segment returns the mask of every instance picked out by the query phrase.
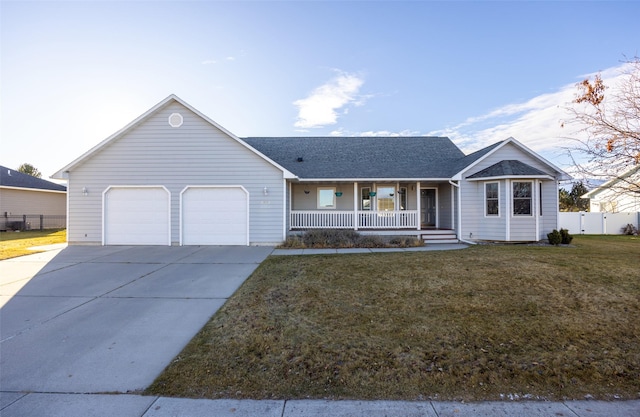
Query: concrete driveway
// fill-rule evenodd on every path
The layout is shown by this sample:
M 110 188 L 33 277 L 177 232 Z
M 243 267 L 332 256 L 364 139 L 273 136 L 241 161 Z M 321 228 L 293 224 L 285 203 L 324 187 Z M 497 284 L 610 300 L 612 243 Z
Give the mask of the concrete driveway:
M 0 262 L 0 391 L 28 391 L 58 393 L 132 392 L 146 388 L 267 256 L 274 250 L 270 247 L 174 247 L 124 246 L 102 247 L 74 246 L 59 251 L 28 256 Z

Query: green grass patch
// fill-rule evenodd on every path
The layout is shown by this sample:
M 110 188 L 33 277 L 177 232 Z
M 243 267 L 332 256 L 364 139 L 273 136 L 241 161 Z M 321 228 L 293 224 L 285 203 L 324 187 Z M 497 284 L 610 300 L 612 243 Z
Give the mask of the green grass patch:
M 49 229 L 51 230 L 37 231 L 11 232 L 0 232 L 0 260 L 41 252 L 39 251 L 28 250 L 30 247 L 61 243 L 66 243 L 66 229 Z
M 588 394 L 600 399 L 640 397 L 640 238 L 627 236 L 576 236 L 571 247 L 488 245 L 453 251 L 311 256 L 269 257 L 186 347 L 148 389 L 148 394 L 201 398 L 275 398 L 495 400 L 509 395 L 554 400 L 570 398 L 581 399 Z

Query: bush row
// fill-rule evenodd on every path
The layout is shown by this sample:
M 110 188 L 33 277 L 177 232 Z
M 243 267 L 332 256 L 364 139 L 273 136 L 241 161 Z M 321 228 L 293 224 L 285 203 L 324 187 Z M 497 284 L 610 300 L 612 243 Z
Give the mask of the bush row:
M 279 247 L 284 248 L 374 248 L 397 247 L 414 247 L 423 246 L 424 242 L 416 237 L 412 236 L 401 236 L 385 237 L 377 235 L 362 235 L 355 231 L 351 230 L 329 229 L 318 229 L 305 232 L 300 236 L 291 236 Z

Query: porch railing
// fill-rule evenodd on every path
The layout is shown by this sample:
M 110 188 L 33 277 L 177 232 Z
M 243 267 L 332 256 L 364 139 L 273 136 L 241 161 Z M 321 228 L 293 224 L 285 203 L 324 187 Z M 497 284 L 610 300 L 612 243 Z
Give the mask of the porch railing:
M 295 210 L 291 211 L 290 220 L 290 227 L 293 229 L 354 229 L 357 221 L 357 229 L 408 229 L 417 228 L 418 224 L 418 211 L 414 210 L 389 211 L 306 211 Z

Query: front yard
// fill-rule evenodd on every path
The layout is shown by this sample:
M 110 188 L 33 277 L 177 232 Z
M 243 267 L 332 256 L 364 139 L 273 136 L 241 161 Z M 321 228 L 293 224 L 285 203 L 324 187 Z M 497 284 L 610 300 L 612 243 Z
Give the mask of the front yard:
M 146 391 L 156 395 L 213 398 L 450 399 L 479 400 L 518 398 L 556 399 L 575 398 L 640 398 L 640 239 L 629 236 L 576 236 L 573 247 L 499 246 L 476 246 L 462 251 L 312 256 L 281 256 L 267 259 Z
M 28 248 L 38 246 L 62 243 L 66 243 L 66 229 L 50 229 L 52 230 L 13 232 L 0 232 L 0 260 L 7 259 L 40 252 L 40 251 L 29 250 Z

